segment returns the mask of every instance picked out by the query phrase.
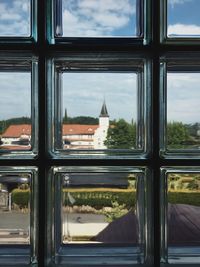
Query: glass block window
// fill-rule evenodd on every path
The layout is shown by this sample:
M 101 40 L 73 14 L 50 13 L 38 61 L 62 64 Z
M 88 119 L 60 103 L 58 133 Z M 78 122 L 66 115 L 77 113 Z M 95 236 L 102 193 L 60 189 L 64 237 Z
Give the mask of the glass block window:
M 87 42 L 90 38 L 90 41 L 95 38 L 102 39 L 107 39 L 107 42 L 112 41 L 111 39 L 125 39 L 129 39 L 133 42 L 147 42 L 147 28 L 150 26 L 147 21 L 147 15 L 149 12 L 147 8 L 149 4 L 147 0 L 133 0 L 111 1 L 99 0 L 90 1 L 84 0 L 80 1 L 78 0 L 74 1 L 68 0 L 52 0 L 51 5 L 54 10 L 52 18 L 52 29 L 49 28 L 49 38 L 50 42 L 66 42 L 70 40 L 74 43 L 77 43 L 78 39 L 83 39 Z
M 38 208 L 37 199 L 38 195 L 37 190 L 37 169 L 32 167 L 0 167 L 0 214 L 1 212 L 0 221 L 0 264 L 8 265 L 11 262 L 23 266 L 37 261 L 37 237 L 38 231 L 37 226 Z
M 37 102 L 38 104 L 37 95 L 37 58 L 28 56 L 26 57 L 17 57 L 17 54 L 8 53 L 7 56 L 0 54 L 0 84 L 1 88 L 0 111 L 0 153 L 1 157 L 7 157 L 11 155 L 16 156 L 28 155 L 34 157 L 37 152 L 37 137 L 38 111 Z M 14 79 L 15 83 L 12 83 Z
M 96 61 L 92 61 L 86 58 L 79 61 L 77 56 L 69 63 L 70 59 L 62 60 L 62 58 L 54 60 L 54 75 L 49 68 L 50 79 L 54 78 L 54 86 L 50 92 L 52 105 L 50 106 L 52 123 L 48 126 L 55 125 L 49 134 L 53 132 L 51 144 L 53 143 L 52 152 L 61 156 L 80 155 L 89 155 L 96 154 L 102 156 L 123 155 L 130 156 L 147 153 L 150 145 L 150 141 L 147 136 L 149 129 L 149 122 L 146 118 L 150 115 L 149 107 L 150 97 L 148 89 L 150 85 L 147 79 L 147 74 L 150 69 L 150 65 L 142 59 L 132 59 L 132 63 L 127 62 L 121 64 L 118 60 L 118 55 L 115 55 L 114 62 L 108 62 L 105 57 L 100 64 Z
M 146 234 L 147 229 L 151 229 L 151 218 L 147 216 L 146 209 L 151 209 L 151 205 L 148 201 L 151 196 L 150 189 L 151 179 L 149 170 L 142 168 L 135 169 L 110 167 L 108 168 L 99 167 L 91 168 L 74 168 L 61 167 L 52 169 L 52 175 L 49 179 L 49 183 L 53 184 L 54 189 L 49 195 L 49 209 L 54 211 L 53 220 L 53 224 L 55 228 L 54 235 L 55 261 L 62 261 L 66 264 L 75 260 L 71 250 L 73 245 L 78 257 L 82 255 L 80 248 L 86 253 L 86 258 L 82 261 L 86 262 L 90 259 L 91 264 L 95 262 L 89 255 L 90 250 L 96 250 L 99 258 L 99 262 L 109 262 L 113 256 L 121 253 L 125 246 L 127 251 L 123 251 L 128 259 L 119 259 L 126 264 L 126 260 L 131 260 L 135 263 L 142 263 L 147 252 L 146 250 L 151 241 Z M 108 245 L 112 247 L 112 252 L 107 249 Z M 49 223 L 49 229 L 53 226 Z M 54 202 L 53 207 L 50 204 Z M 106 253 L 103 257 L 102 253 Z M 130 252 L 130 259 L 128 255 Z M 143 189 L 146 188 L 147 192 Z
M 162 225 L 163 229 L 162 233 L 163 243 L 163 260 L 172 264 L 178 263 L 176 264 L 184 263 L 191 264 L 199 262 L 200 242 L 199 217 L 200 213 L 200 205 L 199 201 L 200 187 L 200 173 L 198 168 L 193 168 L 181 168 L 177 169 L 173 168 L 163 169 L 162 172 L 163 193 L 162 197 L 162 203 L 165 207 L 162 211 Z
M 162 81 L 163 90 L 161 93 L 164 100 L 164 105 L 162 108 L 161 113 L 163 117 L 163 140 L 162 138 L 164 152 L 166 156 L 179 155 L 184 158 L 185 154 L 195 157 L 198 155 L 200 146 L 199 132 L 198 99 L 200 95 L 198 85 L 200 76 L 198 63 L 195 59 L 193 62 L 186 59 L 178 59 L 174 62 L 168 58 L 164 63 L 163 61 L 162 71 L 165 78 Z
M 182 45 L 187 44 L 185 43 L 192 44 L 199 43 L 200 29 L 200 24 L 198 15 L 199 5 L 199 0 L 185 0 L 181 1 L 171 0 L 160 0 L 160 11 L 161 11 L 160 15 L 161 29 L 160 33 L 161 41 L 165 43 L 173 44 L 174 43 L 178 43 Z

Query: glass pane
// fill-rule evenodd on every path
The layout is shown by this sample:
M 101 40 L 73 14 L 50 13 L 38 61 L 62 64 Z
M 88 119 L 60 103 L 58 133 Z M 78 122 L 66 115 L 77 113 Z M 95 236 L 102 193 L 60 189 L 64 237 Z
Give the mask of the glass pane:
M 29 174 L 21 173 L 23 174 L 5 173 L 1 173 L 0 176 L 0 237 L 0 244 L 30 244 L 30 178 L 31 178 Z
M 167 149 L 192 149 L 196 150 L 200 149 L 200 107 L 199 103 L 200 95 L 199 85 L 200 81 L 200 73 L 194 72 L 168 72 L 167 75 Z
M 130 173 L 64 173 L 62 181 L 62 240 L 63 244 L 76 243 L 129 243 L 135 246 L 141 246 L 143 243 L 143 226 L 144 215 L 143 211 L 144 203 L 144 178 L 142 174 Z
M 190 173 L 176 173 L 168 175 L 168 245 L 187 246 L 200 246 L 200 229 L 199 227 L 200 223 L 200 174 L 198 173 L 194 174 Z
M 30 36 L 31 32 L 30 30 L 31 28 L 31 0 L 1 0 L 0 3 L 0 36 L 22 36 L 26 37 Z
M 135 0 L 80 0 L 62 0 L 62 12 L 63 34 L 64 37 L 115 37 L 119 36 L 124 37 L 134 37 L 139 36 L 140 32 L 139 17 L 139 5 L 141 5 L 141 1 Z M 61 35 L 59 32 L 60 29 L 58 24 L 56 30 L 57 35 Z
M 31 150 L 31 72 L 4 72 L 0 72 L 0 86 L 1 90 L 0 107 L 0 149 L 9 150 Z
M 198 0 L 168 0 L 168 15 L 167 20 L 168 18 L 167 27 L 167 33 L 168 37 L 200 37 L 200 21 L 199 17 L 200 1 Z
M 65 72 L 63 75 L 63 88 L 62 107 L 63 125 L 62 129 L 63 149 L 87 149 L 91 150 L 98 149 L 137 149 L 136 130 L 136 126 L 138 119 L 137 109 L 138 107 L 137 92 L 138 88 L 137 81 L 137 73 L 99 73 L 95 72 L 87 73 L 75 73 Z

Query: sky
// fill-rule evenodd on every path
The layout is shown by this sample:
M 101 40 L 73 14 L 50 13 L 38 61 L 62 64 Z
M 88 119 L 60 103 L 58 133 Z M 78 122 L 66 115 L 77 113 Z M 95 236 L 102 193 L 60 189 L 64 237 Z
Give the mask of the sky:
M 169 37 L 176 36 L 181 37 L 179 36 L 193 37 L 191 36 L 198 37 L 199 37 L 200 33 L 200 18 L 199 14 L 200 6 L 200 1 L 198 0 L 168 0 L 168 28 L 167 33 Z
M 85 37 L 116 36 L 136 36 L 136 0 L 63 0 L 63 35 L 72 37 L 76 36 L 80 37 L 84 36 Z
M 1 94 L 0 101 L 0 120 L 3 120 L 11 118 L 18 117 L 26 116 L 30 117 L 31 113 L 31 74 L 26 72 L 22 73 L 12 72 L 0 72 L 0 90 Z
M 200 122 L 200 73 L 191 73 L 168 73 L 167 76 L 167 121 L 181 121 L 185 123 L 191 123 Z
M 21 36 L 26 37 L 30 36 L 30 5 L 31 1 L 29 0 L 0 0 L 0 35 L 3 36 Z
M 80 116 L 86 116 L 99 117 L 104 98 L 106 103 L 107 109 L 111 120 L 123 118 L 127 121 L 131 122 L 132 119 L 136 120 L 137 116 L 136 112 L 137 108 L 137 74 L 135 73 L 89 73 L 63 73 L 63 114 L 66 107 L 67 113 L 69 117 Z

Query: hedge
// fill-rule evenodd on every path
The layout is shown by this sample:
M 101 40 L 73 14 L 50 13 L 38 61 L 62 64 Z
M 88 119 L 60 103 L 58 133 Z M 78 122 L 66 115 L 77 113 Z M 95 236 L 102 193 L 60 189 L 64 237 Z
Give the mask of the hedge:
M 135 206 L 136 198 L 136 191 L 132 189 L 117 189 L 103 188 L 100 188 L 96 189 L 70 189 L 68 190 L 64 189 L 63 192 L 63 199 L 64 205 L 70 205 L 70 200 L 67 193 L 70 192 L 70 194 L 74 199 L 75 200 L 74 205 L 80 206 L 85 205 L 87 205 L 97 209 L 104 207 L 113 207 L 112 202 L 116 202 L 120 205 L 124 204 L 126 208 L 130 208 L 134 206 Z
M 196 191 L 169 191 L 168 194 L 168 202 L 172 204 L 185 204 L 197 206 L 200 206 L 200 192 Z
M 14 189 L 12 192 L 12 203 L 15 204 L 19 205 L 21 208 L 28 207 L 28 204 L 30 200 L 30 191 L 29 189 L 25 190 L 19 189 Z

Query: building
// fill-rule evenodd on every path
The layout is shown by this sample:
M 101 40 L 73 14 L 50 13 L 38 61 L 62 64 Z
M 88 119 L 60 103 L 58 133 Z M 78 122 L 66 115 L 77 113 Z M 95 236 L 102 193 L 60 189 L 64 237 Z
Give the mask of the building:
M 99 117 L 99 124 L 97 125 L 92 125 L 70 124 L 63 124 L 63 140 L 64 148 L 67 149 L 106 149 L 106 145 L 105 147 L 104 142 L 106 140 L 108 128 L 109 128 L 109 117 L 105 101 L 104 100 Z
M 99 124 L 94 125 L 72 124 L 63 124 L 62 129 L 63 148 L 66 149 L 106 149 L 104 142 L 106 139 L 109 126 L 109 117 L 105 101 L 104 100 L 99 117 Z M 19 149 L 30 148 L 31 140 L 31 124 L 22 124 L 20 125 L 10 125 L 2 135 L 1 139 L 3 143 L 2 146 L 6 149 Z

